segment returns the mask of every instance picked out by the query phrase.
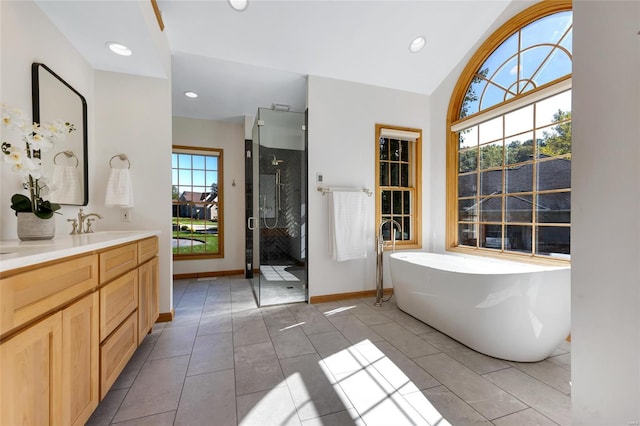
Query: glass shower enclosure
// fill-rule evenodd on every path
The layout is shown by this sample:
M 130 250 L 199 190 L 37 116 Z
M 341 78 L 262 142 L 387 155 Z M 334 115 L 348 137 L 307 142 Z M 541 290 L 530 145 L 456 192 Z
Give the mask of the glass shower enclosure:
M 301 113 L 259 108 L 253 128 L 253 140 L 246 142 L 245 176 L 247 184 L 247 240 L 245 276 L 251 279 L 254 292 L 259 306 L 263 306 L 306 301 L 308 297 L 307 274 L 307 155 L 305 121 L 305 114 Z

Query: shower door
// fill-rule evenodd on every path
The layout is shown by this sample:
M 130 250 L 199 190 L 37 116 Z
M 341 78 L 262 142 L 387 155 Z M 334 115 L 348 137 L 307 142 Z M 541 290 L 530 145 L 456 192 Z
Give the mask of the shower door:
M 277 111 L 261 108 L 258 112 L 253 133 L 252 153 L 253 195 L 252 199 L 253 215 L 248 221 L 248 226 L 253 229 L 253 264 L 259 266 L 257 276 L 253 277 L 253 286 L 259 306 L 306 301 L 308 297 L 307 290 L 306 225 L 307 219 L 307 156 L 304 120 L 304 114 L 285 111 Z

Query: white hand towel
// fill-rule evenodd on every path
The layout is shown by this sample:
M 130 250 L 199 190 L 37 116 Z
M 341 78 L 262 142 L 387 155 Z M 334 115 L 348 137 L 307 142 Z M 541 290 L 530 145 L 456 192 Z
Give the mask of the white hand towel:
M 105 205 L 109 207 L 133 207 L 133 191 L 130 173 L 128 168 L 112 168 L 106 187 L 105 201 Z
M 347 192 L 335 191 L 329 193 L 329 207 L 331 252 L 333 257 L 336 261 L 344 261 L 348 260 L 366 258 L 367 252 L 366 220 L 367 216 L 365 198 L 364 192 Z
M 54 168 L 52 180 L 52 186 L 55 188 L 48 197 L 51 202 L 61 204 L 82 204 L 82 198 L 81 189 L 77 171 L 77 167 L 69 165 L 54 165 Z

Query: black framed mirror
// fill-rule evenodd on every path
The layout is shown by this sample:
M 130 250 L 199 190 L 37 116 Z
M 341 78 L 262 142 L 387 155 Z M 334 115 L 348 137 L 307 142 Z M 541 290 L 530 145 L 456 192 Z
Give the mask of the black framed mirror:
M 54 191 L 47 197 L 51 202 L 67 205 L 88 205 L 88 172 L 87 149 L 88 140 L 87 119 L 87 107 L 86 98 L 48 67 L 41 63 L 32 63 L 32 107 L 33 121 L 41 124 L 59 120 L 73 124 L 76 130 L 69 133 L 63 141 L 56 142 L 53 148 L 46 152 L 41 152 L 42 167 L 46 174 L 54 185 Z

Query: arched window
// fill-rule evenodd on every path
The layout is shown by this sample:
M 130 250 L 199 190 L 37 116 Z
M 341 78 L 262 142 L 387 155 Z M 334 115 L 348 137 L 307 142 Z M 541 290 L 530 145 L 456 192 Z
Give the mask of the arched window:
M 514 255 L 569 260 L 570 250 L 571 130 L 572 13 L 570 2 L 541 2 L 513 18 L 492 35 L 474 55 L 463 72 L 454 90 L 448 111 L 447 182 L 447 241 L 449 249 L 505 255 Z

